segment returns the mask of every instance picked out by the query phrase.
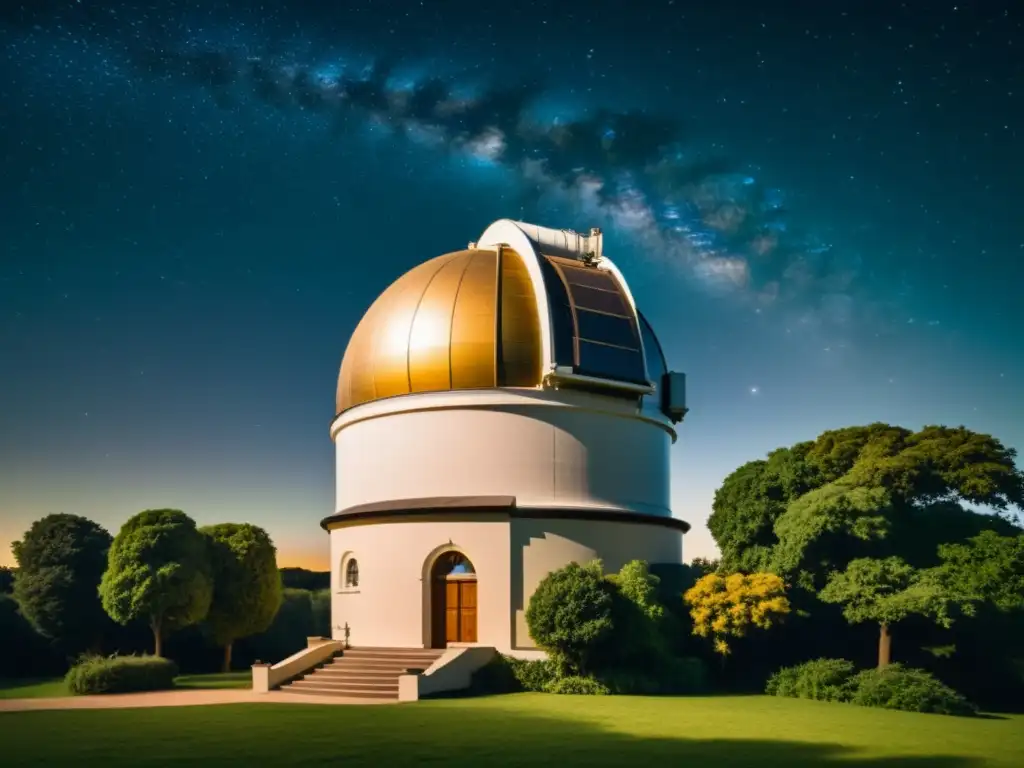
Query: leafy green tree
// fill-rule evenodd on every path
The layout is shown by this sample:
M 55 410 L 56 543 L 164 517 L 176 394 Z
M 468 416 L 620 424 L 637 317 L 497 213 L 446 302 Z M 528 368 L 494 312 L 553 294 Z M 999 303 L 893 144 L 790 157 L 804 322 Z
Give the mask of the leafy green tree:
M 146 619 L 154 636 L 154 653 L 162 656 L 162 642 L 167 633 L 202 621 L 210 609 L 213 591 L 207 540 L 197 529 L 193 520 L 180 510 L 159 509 L 140 512 L 127 521 L 115 538 L 109 552 L 107 569 L 103 575 L 100 590 L 103 607 L 114 620 L 123 625 L 138 619 Z
M 998 610 L 1005 612 L 1024 609 L 1024 535 L 1012 536 L 1001 536 L 992 531 L 985 531 L 965 543 L 949 544 L 940 547 L 939 552 L 942 563 L 936 570 L 936 574 L 949 590 L 957 591 L 977 601 L 990 604 Z
M 956 609 L 970 616 L 974 610 L 973 602 L 961 591 L 949 589 L 933 570 L 918 570 L 896 556 L 882 559 L 861 558 L 851 561 L 844 571 L 833 573 L 819 595 L 821 600 L 842 605 L 845 618 L 852 624 L 868 621 L 879 624 L 878 668 L 886 667 L 891 661 L 891 632 L 894 625 L 913 615 L 925 616 L 946 627 L 951 626 Z
M 16 542 L 12 547 L 18 566 L 12 593 L 24 616 L 42 636 L 52 640 L 60 650 L 69 655 L 99 648 L 105 629 L 111 626 L 101 604 L 97 591 L 105 566 L 112 538 L 107 531 L 91 520 L 72 514 L 51 514 L 33 523 L 20 542 Z
M 266 530 L 250 524 L 225 523 L 201 528 L 200 532 L 208 537 L 213 581 L 213 595 L 206 621 L 214 642 L 224 649 L 223 672 L 230 672 L 232 647 L 235 640 L 265 631 L 269 628 L 281 604 L 282 596 L 281 576 L 276 564 L 276 550 Z
M 614 586 L 604 577 L 601 561 L 596 560 L 585 565 L 573 563 L 550 573 L 543 579 L 531 597 L 526 612 L 526 621 L 532 638 L 541 647 L 549 652 L 564 674 L 586 675 L 591 672 L 613 630 L 613 602 Z
M 767 568 L 777 539 L 774 532 L 775 521 L 784 513 L 789 502 L 821 483 L 815 467 L 806 461 L 806 455 L 812 443 L 804 442 L 789 448 L 782 448 L 770 453 L 766 460 L 752 461 L 740 467 L 727 477 L 715 494 L 708 526 L 721 552 L 720 565 L 725 572 L 756 572 Z
M 814 441 L 775 451 L 764 461 L 747 463 L 727 478 L 717 493 L 708 525 L 721 550 L 723 566 L 729 570 L 770 570 L 814 592 L 822 587 L 831 571 L 842 570 L 854 558 L 900 556 L 916 568 L 937 565 L 940 544 L 962 541 L 987 529 L 1006 534 L 1020 533 L 1014 523 L 1024 502 L 1024 476 L 1015 466 L 1015 452 L 990 436 L 959 428 L 931 426 L 915 432 L 883 423 L 826 431 Z M 964 504 L 989 506 L 1003 516 L 978 514 Z

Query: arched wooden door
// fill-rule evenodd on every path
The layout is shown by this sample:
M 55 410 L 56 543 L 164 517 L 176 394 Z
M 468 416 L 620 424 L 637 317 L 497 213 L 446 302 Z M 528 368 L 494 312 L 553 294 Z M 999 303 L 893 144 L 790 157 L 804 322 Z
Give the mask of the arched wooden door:
M 462 553 L 450 552 L 440 556 L 431 570 L 431 645 L 435 648 L 443 648 L 454 642 L 477 642 L 477 612 L 478 606 L 477 577 L 471 562 Z

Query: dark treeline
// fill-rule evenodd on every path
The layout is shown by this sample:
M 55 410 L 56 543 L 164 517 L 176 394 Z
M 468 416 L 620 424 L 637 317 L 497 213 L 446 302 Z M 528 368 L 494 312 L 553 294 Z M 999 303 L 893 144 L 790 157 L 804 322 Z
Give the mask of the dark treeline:
M 236 641 L 233 653 L 233 668 L 245 669 L 256 661 L 276 662 L 306 646 L 306 637 L 330 635 L 329 572 L 318 572 L 297 568 L 281 568 L 283 600 L 274 620 L 268 631 Z M 72 660 L 60 652 L 51 641 L 40 635 L 20 612 L 12 594 L 15 569 L 0 569 L 0 678 L 37 678 L 63 674 Z M 209 638 L 207 628 L 199 624 L 178 631 L 168 638 L 163 654 L 178 664 L 183 673 L 203 673 L 220 671 L 223 652 Z M 122 627 L 112 623 L 108 625 L 99 650 L 105 654 L 142 654 L 152 652 L 152 633 L 144 620 Z

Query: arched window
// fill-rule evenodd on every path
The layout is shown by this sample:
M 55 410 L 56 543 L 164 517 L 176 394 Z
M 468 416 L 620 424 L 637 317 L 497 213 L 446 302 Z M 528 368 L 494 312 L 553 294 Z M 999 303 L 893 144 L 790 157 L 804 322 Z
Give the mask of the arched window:
M 350 558 L 347 562 L 344 572 L 344 588 L 355 588 L 359 586 L 359 574 L 358 563 L 356 559 Z
M 462 553 L 453 551 L 444 554 L 440 557 L 435 565 L 434 570 L 437 577 L 442 578 L 449 576 L 454 576 L 475 575 L 475 570 L 473 564 Z

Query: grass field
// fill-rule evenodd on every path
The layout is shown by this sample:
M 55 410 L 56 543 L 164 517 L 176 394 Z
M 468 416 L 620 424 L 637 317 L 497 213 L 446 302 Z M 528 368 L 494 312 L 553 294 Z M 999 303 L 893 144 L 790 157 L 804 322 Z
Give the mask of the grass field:
M 0 680 L 0 699 L 35 698 L 43 698 L 71 696 L 62 679 L 47 679 L 45 680 Z M 222 674 L 190 675 L 179 676 L 176 680 L 176 686 L 180 688 L 197 689 L 241 689 L 251 687 L 252 672 L 247 671 Z
M 986 719 L 968 719 L 867 709 L 854 706 L 756 696 L 687 698 L 583 697 L 523 694 L 475 699 L 455 699 L 382 707 L 257 704 L 141 709 L 0 713 L 0 741 L 4 767 L 49 765 L 157 766 L 195 764 L 226 766 L 338 764 L 346 767 L 468 763 L 491 766 L 571 765 L 665 767 L 689 763 L 713 766 L 899 766 L 903 768 L 957 768 L 969 766 L 1024 766 L 1024 716 Z

